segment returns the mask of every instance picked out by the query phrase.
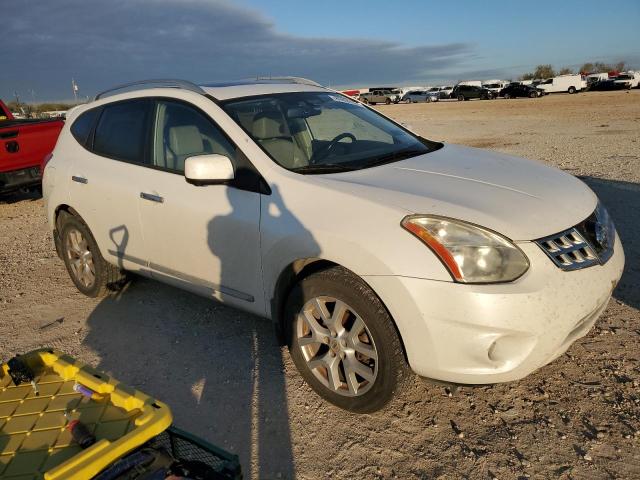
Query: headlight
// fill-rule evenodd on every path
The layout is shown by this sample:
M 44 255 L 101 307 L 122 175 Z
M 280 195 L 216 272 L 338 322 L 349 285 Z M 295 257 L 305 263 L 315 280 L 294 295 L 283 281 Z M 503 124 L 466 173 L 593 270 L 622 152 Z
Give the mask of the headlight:
M 524 253 L 509 240 L 494 232 L 462 221 L 434 216 L 413 215 L 405 217 L 401 223 L 403 227 L 414 235 L 429 247 L 439 258 L 447 268 L 455 281 L 466 283 L 485 283 L 506 282 L 515 280 L 526 272 L 529 266 L 528 260 Z

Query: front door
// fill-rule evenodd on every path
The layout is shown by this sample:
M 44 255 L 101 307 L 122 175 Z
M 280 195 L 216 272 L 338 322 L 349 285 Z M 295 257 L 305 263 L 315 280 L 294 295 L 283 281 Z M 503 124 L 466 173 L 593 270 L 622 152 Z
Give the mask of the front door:
M 235 163 L 237 148 L 222 132 L 209 116 L 194 106 L 181 101 L 158 99 L 155 103 L 152 139 L 152 166 L 140 187 L 140 216 L 152 274 L 158 278 L 258 313 L 263 313 L 263 301 L 259 234 L 260 194 L 226 185 L 197 186 L 187 183 L 184 177 L 184 161 L 189 157 L 214 153 L 228 156 Z

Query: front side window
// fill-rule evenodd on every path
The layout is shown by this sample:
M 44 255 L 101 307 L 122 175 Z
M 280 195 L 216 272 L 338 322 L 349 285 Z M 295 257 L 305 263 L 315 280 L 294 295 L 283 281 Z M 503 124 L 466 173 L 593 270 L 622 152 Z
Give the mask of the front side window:
M 423 141 L 370 109 L 341 95 L 324 92 L 300 92 L 269 95 L 249 99 L 229 100 L 223 106 L 227 113 L 282 167 L 303 173 L 339 171 L 367 168 L 379 164 L 400 160 L 429 152 L 438 145 Z
M 145 145 L 147 137 L 150 103 L 147 99 L 141 99 L 109 104 L 104 106 L 96 128 L 93 150 L 96 154 L 133 163 L 145 163 Z
M 230 143 L 215 124 L 206 116 L 194 108 L 179 102 L 169 101 L 158 101 L 155 116 L 155 127 L 153 139 L 153 162 L 155 166 L 178 172 L 184 172 L 185 161 L 188 157 L 211 154 L 221 154 L 233 159 L 235 150 L 234 146 Z

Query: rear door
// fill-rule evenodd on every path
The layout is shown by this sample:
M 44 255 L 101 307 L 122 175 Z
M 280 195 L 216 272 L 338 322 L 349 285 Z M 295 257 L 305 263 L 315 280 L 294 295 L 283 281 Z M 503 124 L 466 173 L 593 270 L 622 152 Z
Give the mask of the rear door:
M 140 187 L 148 170 L 145 166 L 148 162 L 148 139 L 151 117 L 151 102 L 146 99 L 135 99 L 110 104 L 86 112 L 78 118 L 72 127 L 72 133 L 78 135 L 95 125 L 95 130 L 86 140 L 86 149 L 77 149 L 71 162 L 70 198 L 72 207 L 80 214 L 91 230 L 105 259 L 129 270 L 140 270 L 145 268 L 147 260 L 138 212 L 138 202 Z
M 157 99 L 155 107 L 152 141 L 152 165 L 138 191 L 142 226 L 153 275 L 162 280 L 252 311 L 263 313 L 261 261 L 259 239 L 260 193 L 239 187 L 237 183 L 199 186 L 188 183 L 184 177 L 185 160 L 190 157 L 215 153 L 230 157 L 237 177 L 248 161 L 208 114 L 191 104 L 171 99 Z

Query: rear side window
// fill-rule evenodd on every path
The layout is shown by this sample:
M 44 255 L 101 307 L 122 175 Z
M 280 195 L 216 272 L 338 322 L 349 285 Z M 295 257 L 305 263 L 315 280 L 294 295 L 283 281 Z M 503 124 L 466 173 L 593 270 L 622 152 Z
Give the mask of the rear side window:
M 150 102 L 146 99 L 141 99 L 105 105 L 96 128 L 93 149 L 96 154 L 133 163 L 145 163 L 145 146 L 147 142 L 147 136 L 149 121 Z
M 82 113 L 71 126 L 70 130 L 75 139 L 83 146 L 86 146 L 87 142 L 95 121 L 97 115 L 100 109 L 95 108 Z

